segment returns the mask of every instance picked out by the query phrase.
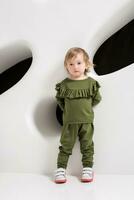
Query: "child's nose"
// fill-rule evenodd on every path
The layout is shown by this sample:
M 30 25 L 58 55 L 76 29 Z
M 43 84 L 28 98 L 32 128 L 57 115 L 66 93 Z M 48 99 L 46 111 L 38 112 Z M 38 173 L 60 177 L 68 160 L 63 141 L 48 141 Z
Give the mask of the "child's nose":
M 77 69 L 78 67 L 78 65 L 76 64 L 74 64 L 74 68 Z

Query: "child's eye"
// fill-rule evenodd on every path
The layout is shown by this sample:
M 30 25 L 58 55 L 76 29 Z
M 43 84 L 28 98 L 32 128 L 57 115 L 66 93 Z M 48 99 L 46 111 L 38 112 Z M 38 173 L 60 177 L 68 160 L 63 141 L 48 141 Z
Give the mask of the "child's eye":
M 70 63 L 70 67 L 71 66 L 74 64 Z
M 80 62 L 76 63 L 79 65 L 82 63 Z

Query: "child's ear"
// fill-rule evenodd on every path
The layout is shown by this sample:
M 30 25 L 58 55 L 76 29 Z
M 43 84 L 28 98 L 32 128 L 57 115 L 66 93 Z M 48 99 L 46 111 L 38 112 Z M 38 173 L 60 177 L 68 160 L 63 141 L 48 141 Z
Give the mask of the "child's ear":
M 93 59 L 93 62 L 95 65 L 94 69 L 97 74 L 100 75 L 108 74 L 114 72 L 123 68 L 133 63 L 134 61 L 134 20 L 132 20 L 118 31 L 115 33 L 102 44 L 96 52 Z

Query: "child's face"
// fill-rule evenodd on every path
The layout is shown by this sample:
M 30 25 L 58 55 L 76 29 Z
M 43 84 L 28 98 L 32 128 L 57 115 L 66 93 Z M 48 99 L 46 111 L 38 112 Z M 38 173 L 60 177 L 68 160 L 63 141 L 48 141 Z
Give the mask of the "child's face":
M 74 58 L 73 58 L 67 62 L 67 66 L 66 67 L 72 79 L 73 78 L 82 78 L 84 76 L 86 75 L 84 74 L 86 67 L 87 69 L 86 64 L 84 60 L 83 55 L 84 54 L 80 53 Z

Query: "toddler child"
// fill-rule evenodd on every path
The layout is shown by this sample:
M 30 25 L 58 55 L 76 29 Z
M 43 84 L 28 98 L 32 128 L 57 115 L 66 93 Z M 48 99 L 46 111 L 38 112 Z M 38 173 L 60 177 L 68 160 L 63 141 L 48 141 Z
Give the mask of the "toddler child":
M 59 152 L 57 162 L 57 169 L 55 175 L 55 183 L 66 183 L 66 170 L 69 157 L 72 153 L 72 150 L 76 140 L 77 136 L 78 136 L 80 143 L 80 149 L 82 154 L 82 158 L 83 170 L 81 180 L 83 182 L 89 182 L 93 181 L 93 161 L 94 149 L 93 136 L 94 128 L 93 121 L 94 117 L 93 106 L 97 105 L 101 101 L 101 96 L 99 90 L 100 86 L 98 82 L 94 79 L 87 76 L 87 72 L 89 71 L 92 66 L 92 64 L 86 51 L 81 48 L 76 47 L 69 49 L 65 57 L 64 64 L 69 76 L 59 83 L 56 84 L 56 89 L 57 93 L 56 96 L 57 102 L 63 112 L 63 123 L 62 132 L 60 140 L 61 145 L 59 148 Z

